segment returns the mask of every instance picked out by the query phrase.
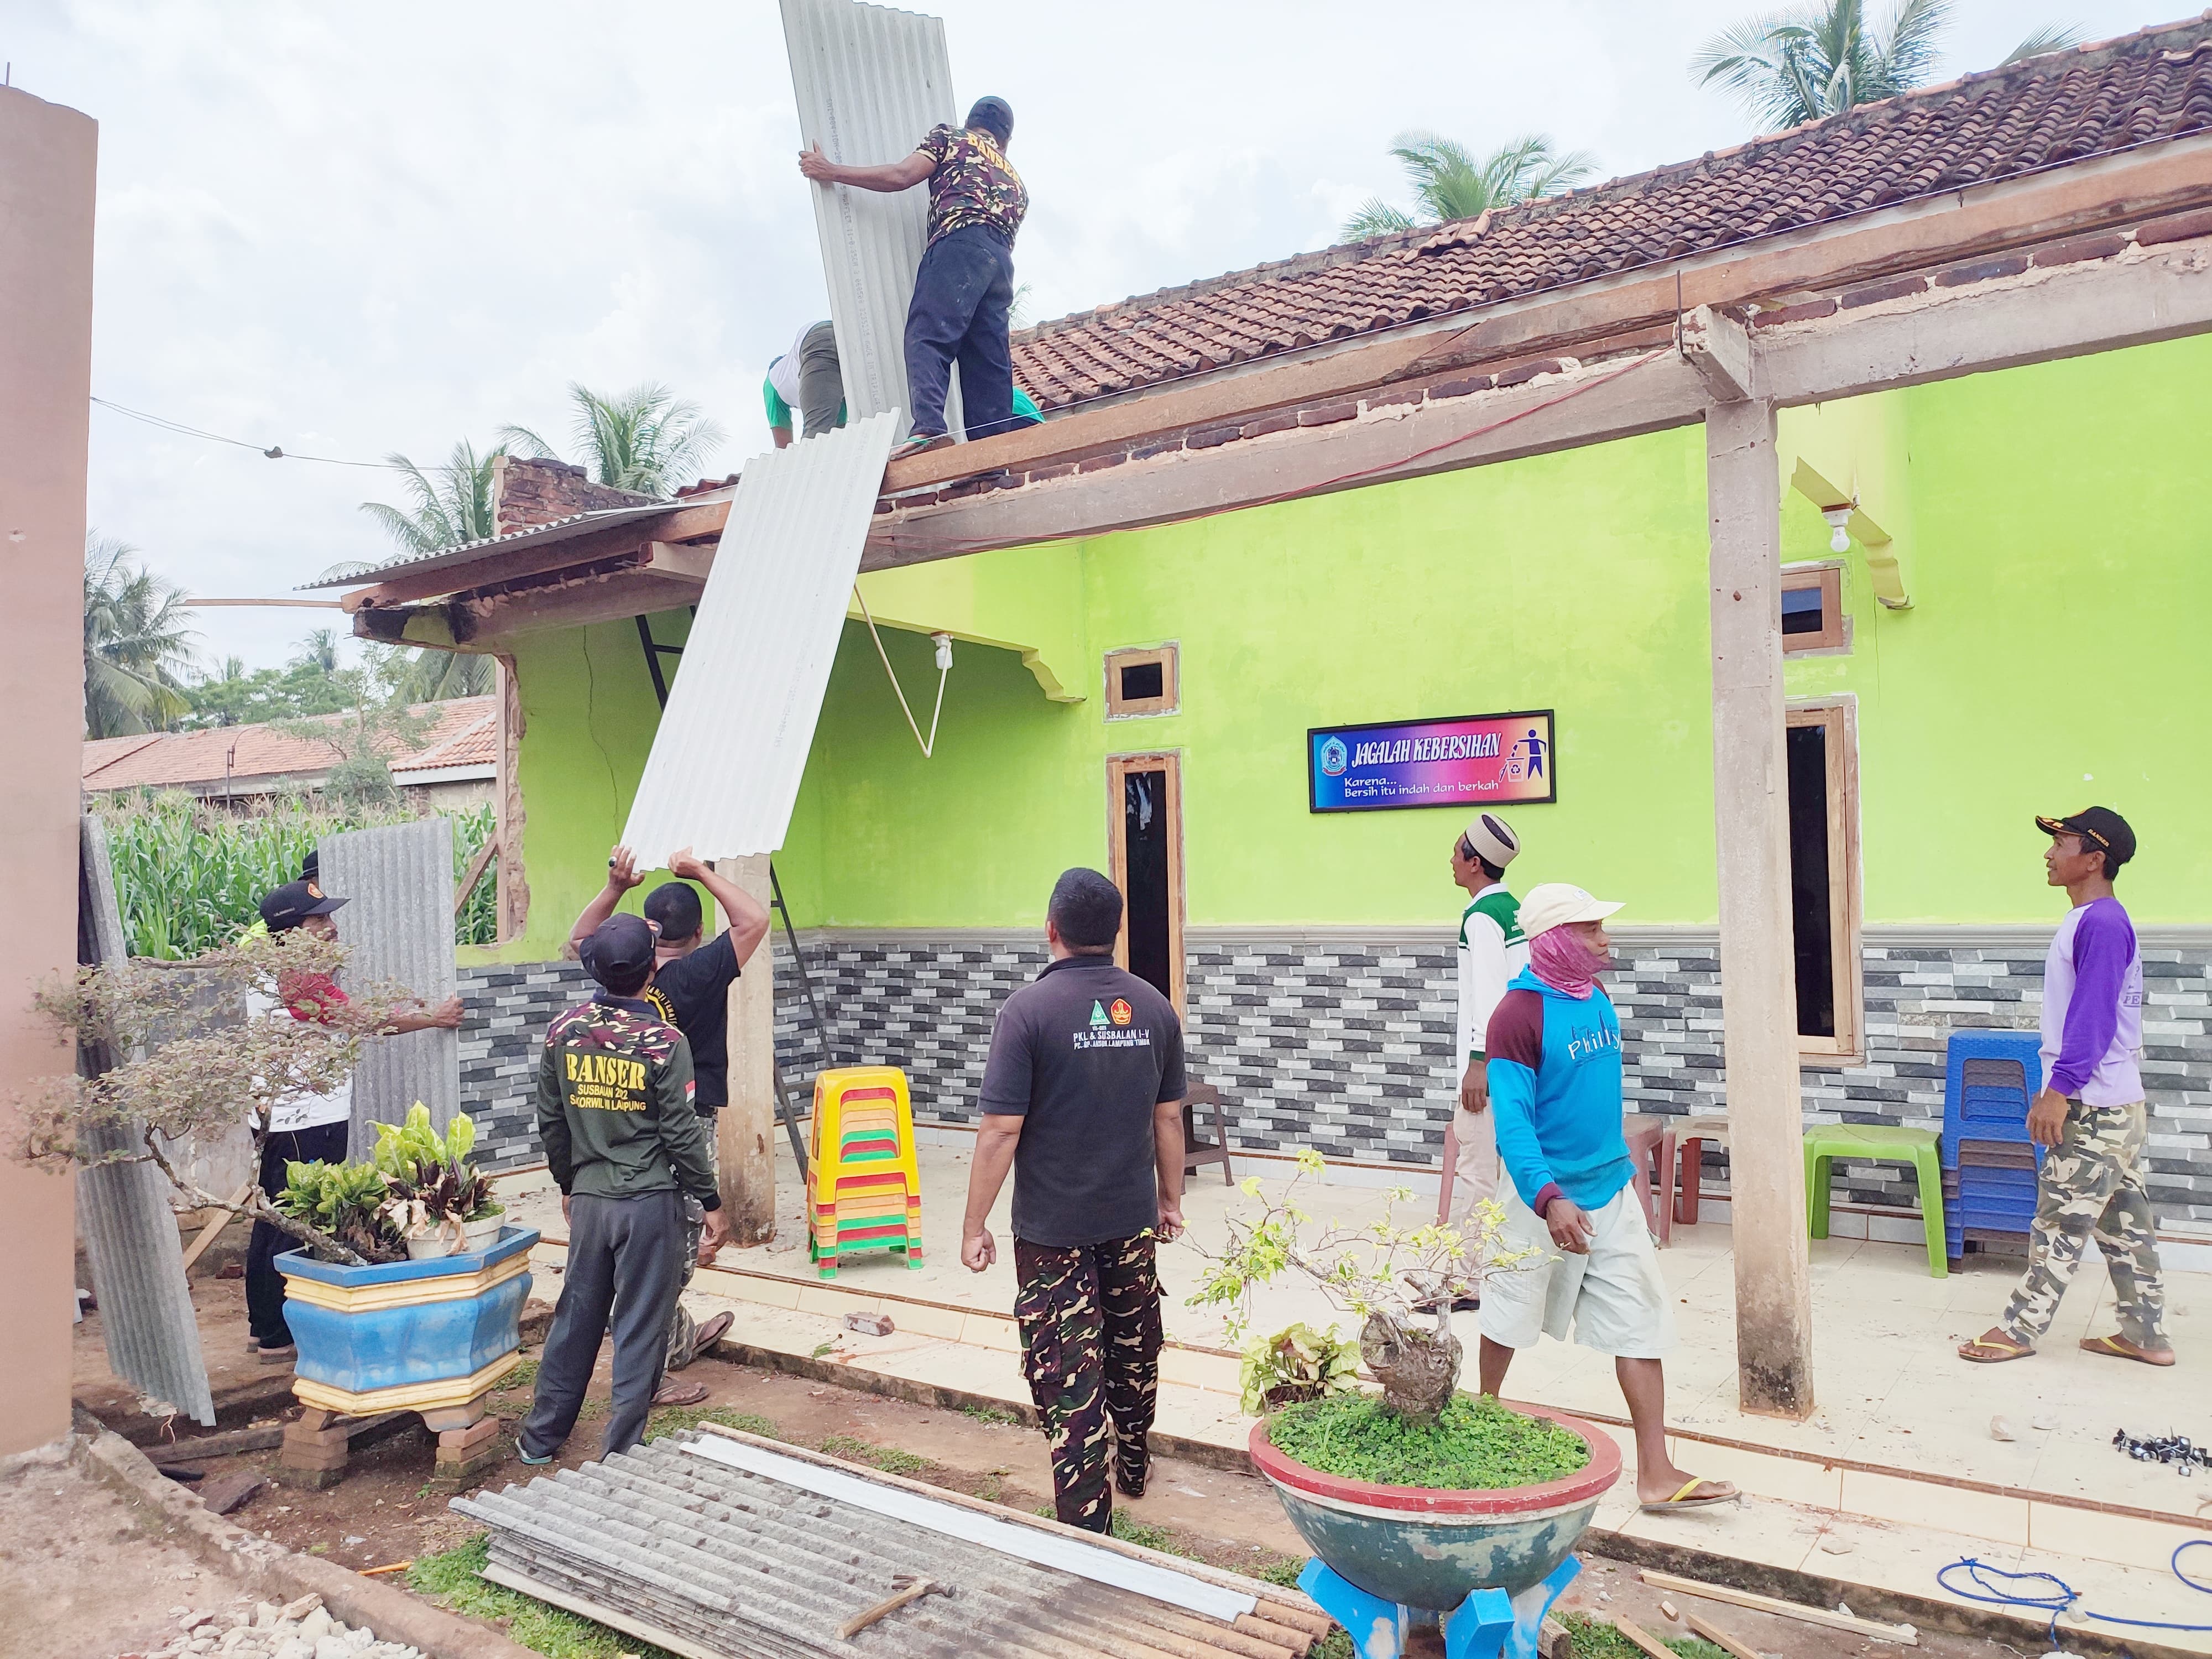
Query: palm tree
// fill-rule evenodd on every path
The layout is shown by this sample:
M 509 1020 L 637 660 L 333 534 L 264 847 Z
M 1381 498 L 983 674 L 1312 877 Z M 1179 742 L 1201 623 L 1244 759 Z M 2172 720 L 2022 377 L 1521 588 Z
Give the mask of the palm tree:
M 1529 133 L 1480 158 L 1461 143 L 1431 132 L 1413 131 L 1400 135 L 1390 151 L 1401 164 L 1418 204 L 1419 216 L 1372 197 L 1342 228 L 1346 240 L 1416 228 L 1420 224 L 1475 217 L 1487 210 L 1551 195 L 1574 187 L 1594 172 L 1595 160 L 1587 151 L 1559 152 L 1548 135 Z
M 704 471 L 707 461 L 725 440 L 724 431 L 693 403 L 678 398 L 666 386 L 647 383 L 611 398 L 573 381 L 568 389 L 574 412 L 574 433 L 579 448 L 575 461 L 598 483 L 663 500 Z M 501 442 L 520 455 L 559 459 L 554 447 L 530 428 L 508 425 L 500 429 Z
M 1692 75 L 1703 85 L 1720 87 L 1736 94 L 1756 120 L 1771 131 L 1796 126 L 1921 86 L 1929 79 L 1939 57 L 1941 39 L 1953 20 L 1953 0 L 1900 0 L 1881 29 L 1869 23 L 1864 0 L 1813 0 L 1802 8 L 1750 17 L 1705 44 L 1692 62 Z M 2002 61 L 2006 65 L 2078 43 L 2079 31 L 2067 27 L 2045 27 L 2027 36 Z
M 150 732 L 188 712 L 191 703 L 182 676 L 191 668 L 194 654 L 188 641 L 196 637 L 183 589 L 133 561 L 139 550 L 119 539 L 94 533 L 88 534 L 83 581 L 84 720 L 87 737 L 94 738 Z
M 447 463 L 425 473 L 402 453 L 387 454 L 386 462 L 404 471 L 404 484 L 416 503 L 410 511 L 380 502 L 364 502 L 360 505 L 406 552 L 428 553 L 489 538 L 495 533 L 491 497 L 493 462 L 506 451 L 498 445 L 479 456 L 469 441 L 457 442 Z M 372 568 L 364 564 L 356 568 L 336 567 L 324 574 L 326 580 Z
M 410 704 L 488 695 L 494 687 L 494 662 L 489 655 L 427 648 L 410 651 L 395 670 L 394 681 L 398 694 Z

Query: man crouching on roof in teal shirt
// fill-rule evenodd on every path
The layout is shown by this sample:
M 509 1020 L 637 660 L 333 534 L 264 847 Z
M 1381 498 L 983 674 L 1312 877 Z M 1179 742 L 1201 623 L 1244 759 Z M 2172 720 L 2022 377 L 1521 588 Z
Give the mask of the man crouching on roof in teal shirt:
M 1534 1346 L 1545 1332 L 1613 1357 L 1635 1430 L 1638 1501 L 1647 1512 L 1698 1508 L 1738 1498 L 1734 1485 L 1687 1475 L 1668 1455 L 1662 1358 L 1677 1340 L 1668 1292 L 1632 1182 L 1633 1167 L 1623 1134 L 1624 1091 L 1620 1026 L 1613 1007 L 1595 978 L 1611 964 L 1604 921 L 1623 907 L 1563 883 L 1534 886 L 1520 905 L 1519 927 L 1529 942 L 1529 964 L 1514 979 L 1487 1025 L 1488 1086 L 1500 1161 L 1510 1182 L 1498 1248 L 1535 1264 L 1487 1275 L 1480 1314 L 1480 1392 L 1498 1396 L 1515 1351 Z

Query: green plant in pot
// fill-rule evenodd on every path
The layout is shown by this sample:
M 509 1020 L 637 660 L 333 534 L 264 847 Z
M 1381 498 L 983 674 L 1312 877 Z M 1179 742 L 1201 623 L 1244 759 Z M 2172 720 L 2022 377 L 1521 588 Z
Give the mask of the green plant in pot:
M 1346 1386 L 1350 1345 L 1297 1325 L 1246 1348 L 1245 1410 L 1267 1413 L 1251 1434 L 1251 1457 L 1318 1559 L 1301 1583 L 1347 1626 L 1375 1607 L 1452 1615 L 1485 1589 L 1515 1594 L 1542 1583 L 1556 1589 L 1572 1576 L 1571 1550 L 1621 1469 L 1619 1448 L 1601 1430 L 1550 1411 L 1522 1413 L 1456 1391 L 1463 1346 L 1452 1328 L 1454 1298 L 1479 1293 L 1483 1277 L 1540 1259 L 1538 1252 L 1505 1253 L 1497 1246 L 1499 1206 L 1478 1203 L 1465 1228 L 1400 1224 L 1396 1212 L 1413 1194 L 1395 1188 L 1380 1218 L 1364 1224 L 1320 1222 L 1300 1206 L 1303 1186 L 1326 1168 L 1317 1152 L 1300 1151 L 1297 1176 L 1273 1199 L 1257 1179 L 1242 1187 L 1253 1203 L 1229 1218 L 1227 1248 L 1210 1258 L 1191 1305 L 1224 1308 L 1232 1340 L 1249 1331 L 1255 1291 L 1288 1272 L 1312 1283 L 1333 1305 L 1360 1320 L 1358 1352 L 1380 1393 Z
M 362 1163 L 329 1164 L 320 1161 L 293 1161 L 287 1164 L 287 1186 L 275 1201 L 279 1212 L 310 1224 L 349 1246 L 368 1262 L 406 1260 L 404 1243 L 383 1212 L 390 1196 L 384 1176 L 374 1164 Z
M 442 1138 L 433 1127 L 428 1108 L 417 1102 L 402 1125 L 379 1124 L 373 1162 L 386 1191 L 383 1216 L 417 1257 L 445 1254 L 472 1247 L 474 1241 L 496 1236 L 503 1206 L 492 1199 L 489 1182 L 468 1158 L 475 1140 L 474 1124 L 465 1113 L 457 1113 Z

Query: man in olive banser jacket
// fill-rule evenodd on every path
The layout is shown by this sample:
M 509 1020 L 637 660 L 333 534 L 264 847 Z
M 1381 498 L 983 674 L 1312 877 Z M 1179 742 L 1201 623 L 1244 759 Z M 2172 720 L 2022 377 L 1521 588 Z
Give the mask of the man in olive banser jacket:
M 1532 887 L 1517 911 L 1530 957 L 1489 1019 L 1486 1034 L 1488 1085 L 1499 1156 L 1510 1181 L 1497 1246 L 1520 1261 L 1486 1275 L 1480 1315 L 1480 1389 L 1497 1397 L 1516 1351 L 1533 1347 L 1547 1334 L 1613 1358 L 1635 1431 L 1638 1498 L 1645 1511 L 1689 1510 L 1737 1498 L 1734 1485 L 1686 1474 L 1668 1455 L 1662 1358 L 1677 1342 L 1671 1298 L 1637 1192 L 1623 1129 L 1623 1069 L 1619 1018 L 1596 977 L 1610 965 L 1605 921 L 1621 907 L 1564 883 Z
M 718 1249 L 729 1236 L 701 1121 L 693 1107 L 693 1067 L 687 1040 L 642 998 L 655 973 L 655 936 L 639 915 L 615 915 L 581 945 L 580 959 L 602 988 L 589 1002 L 557 1018 L 548 1030 L 538 1085 L 538 1121 L 549 1168 L 560 1188 L 570 1237 L 562 1287 L 540 1364 L 532 1408 L 516 1437 L 525 1463 L 549 1463 L 574 1426 L 603 1336 L 613 1321 L 612 1408 L 603 1443 L 604 1456 L 637 1446 L 664 1370 L 669 1317 L 682 1279 L 687 1193 L 702 1208 L 707 1243 Z

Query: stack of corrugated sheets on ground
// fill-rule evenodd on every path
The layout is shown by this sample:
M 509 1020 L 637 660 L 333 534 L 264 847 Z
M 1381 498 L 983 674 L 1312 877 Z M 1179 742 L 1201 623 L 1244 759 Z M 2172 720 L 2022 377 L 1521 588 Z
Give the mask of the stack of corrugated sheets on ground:
M 489 1577 L 695 1659 L 782 1659 L 793 1655 L 871 1655 L 984 1659 L 1299 1659 L 1330 1622 L 1300 1594 L 998 1508 L 805 1450 L 725 1431 L 669 1436 L 624 1454 L 518 1487 L 453 1499 L 451 1507 L 490 1528 Z M 838 1628 L 890 1595 L 896 1574 L 933 1579 L 952 1591 L 909 1601 L 848 1640 Z

